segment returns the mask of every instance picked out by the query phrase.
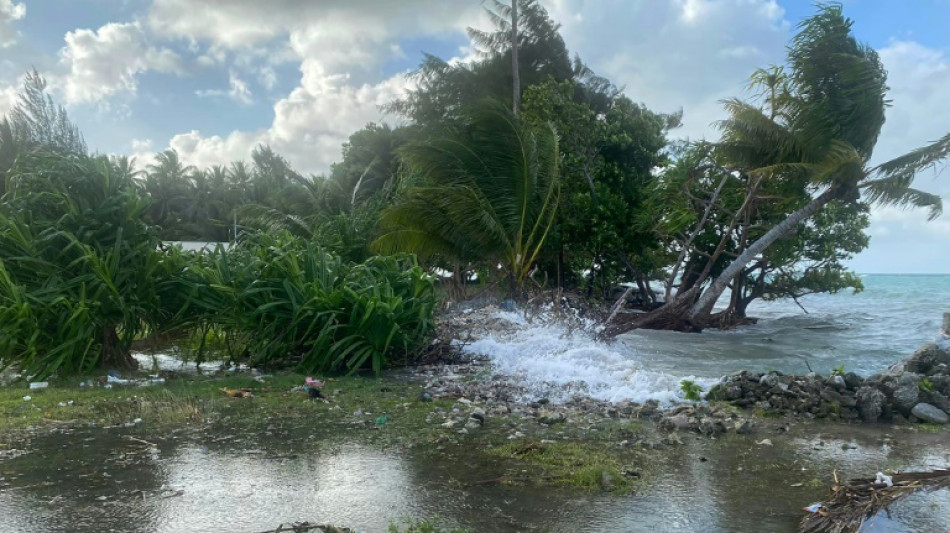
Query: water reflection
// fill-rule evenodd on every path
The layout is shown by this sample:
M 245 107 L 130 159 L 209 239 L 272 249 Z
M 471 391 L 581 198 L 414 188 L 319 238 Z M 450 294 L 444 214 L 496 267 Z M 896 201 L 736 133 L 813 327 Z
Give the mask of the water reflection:
M 308 520 L 347 525 L 367 532 L 386 531 L 388 523 L 409 517 L 441 517 L 452 525 L 493 532 L 538 531 L 564 532 L 587 531 L 716 532 L 749 531 L 795 532 L 802 507 L 825 496 L 834 469 L 846 476 L 870 475 L 883 468 L 928 469 L 945 466 L 950 448 L 944 435 L 904 433 L 886 436 L 887 427 L 828 425 L 793 426 L 791 435 L 773 433 L 717 439 L 684 436 L 685 445 L 664 450 L 659 471 L 643 494 L 623 496 L 578 494 L 560 490 L 502 486 L 479 482 L 505 474 L 505 468 L 463 447 L 444 456 L 431 449 L 420 451 L 386 450 L 354 444 L 332 446 L 305 435 L 297 440 L 263 433 L 232 439 L 210 436 L 175 439 L 151 437 L 158 445 L 153 447 L 112 431 L 58 435 L 36 439 L 29 454 L 0 462 L 0 531 L 147 532 L 264 531 L 284 522 Z M 863 531 L 940 531 L 950 520 L 950 492 L 918 493 L 893 509 L 892 517 L 875 517 Z M 768 436 L 774 445 L 755 444 Z

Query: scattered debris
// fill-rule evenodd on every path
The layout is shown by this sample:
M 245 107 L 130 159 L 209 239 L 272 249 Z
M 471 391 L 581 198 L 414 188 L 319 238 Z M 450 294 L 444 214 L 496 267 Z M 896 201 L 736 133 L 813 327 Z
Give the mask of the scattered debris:
M 888 476 L 879 471 L 875 478 L 854 479 L 843 483 L 839 481 L 838 474 L 834 472 L 835 483 L 832 489 L 830 497 L 824 502 L 804 508 L 811 514 L 806 515 L 801 522 L 800 531 L 804 533 L 855 533 L 860 530 L 865 521 L 880 512 L 886 511 L 891 504 L 919 490 L 933 490 L 950 488 L 950 470 L 935 470 L 931 472 L 919 472 L 897 473 Z
M 43 389 L 47 388 L 49 385 L 49 383 L 44 381 L 45 382 L 31 382 L 29 385 L 30 390 Z
M 304 387 L 304 389 L 308 394 L 311 399 L 325 398 L 325 396 L 321 393 L 320 389 L 324 386 L 324 382 L 319 380 L 315 380 L 311 377 L 306 377 Z
M 313 532 L 328 533 L 355 533 L 355 531 L 349 528 L 336 526 L 327 524 L 313 524 L 309 522 L 296 522 L 291 524 L 281 524 L 276 529 L 264 531 L 259 533 L 309 533 Z
M 254 396 L 251 389 L 244 388 L 240 389 L 235 389 L 221 388 L 219 390 L 229 397 L 234 398 L 250 398 Z

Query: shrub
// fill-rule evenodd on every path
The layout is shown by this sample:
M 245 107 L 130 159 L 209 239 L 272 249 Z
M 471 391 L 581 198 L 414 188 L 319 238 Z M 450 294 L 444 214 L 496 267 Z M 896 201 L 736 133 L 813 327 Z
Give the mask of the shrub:
M 22 155 L 10 174 L 9 189 L 0 208 L 0 364 L 16 364 L 29 376 L 44 377 L 56 371 L 81 372 L 100 366 L 127 368 L 135 365 L 128 352 L 132 339 L 142 331 L 157 307 L 154 285 L 159 256 L 156 252 L 157 239 L 140 218 L 149 200 L 139 195 L 131 176 L 121 173 L 106 158 L 36 152 Z
M 214 328 L 241 342 L 240 353 L 231 353 L 233 359 L 255 366 L 293 366 L 302 371 L 352 371 L 368 367 L 378 372 L 397 357 L 408 357 L 424 343 L 431 326 L 435 300 L 433 282 L 411 257 L 373 257 L 360 264 L 349 264 L 314 244 L 288 234 L 257 234 L 230 252 L 220 248 L 202 257 L 192 257 L 190 263 L 171 253 L 167 263 L 181 267 L 179 271 L 170 275 L 159 291 L 169 308 L 178 310 L 169 318 L 169 324 L 186 328 Z

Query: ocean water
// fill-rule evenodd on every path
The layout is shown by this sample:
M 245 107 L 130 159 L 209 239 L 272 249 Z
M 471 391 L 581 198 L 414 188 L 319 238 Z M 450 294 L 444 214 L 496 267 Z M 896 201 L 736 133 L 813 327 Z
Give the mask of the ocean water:
M 681 399 L 680 381 L 687 378 L 708 388 L 724 375 L 740 370 L 785 372 L 803 374 L 812 370 L 824 374 L 841 367 L 865 376 L 884 369 L 936 338 L 944 312 L 950 312 L 950 275 L 864 275 L 864 292 L 812 295 L 799 299 L 804 310 L 790 300 L 752 303 L 748 315 L 760 318 L 760 323 L 727 331 L 710 330 L 700 334 L 642 330 L 623 335 L 612 343 L 596 342 L 588 332 L 568 332 L 554 323 L 523 323 L 517 335 L 485 338 L 467 347 L 468 351 L 490 357 L 497 371 L 520 378 L 533 394 L 565 399 L 577 391 L 610 401 L 657 399 L 666 402 Z M 498 315 L 516 320 L 511 312 Z

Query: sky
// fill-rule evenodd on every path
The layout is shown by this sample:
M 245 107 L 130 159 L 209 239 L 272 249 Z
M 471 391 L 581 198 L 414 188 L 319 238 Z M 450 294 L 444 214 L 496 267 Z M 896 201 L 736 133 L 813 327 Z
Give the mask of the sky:
M 403 123 L 401 118 L 382 114 L 379 107 L 399 96 L 413 83 L 405 76 L 419 65 L 423 53 L 464 60 L 472 54 L 465 28 L 488 26 L 480 0 L 0 0 L 0 115 L 12 106 L 24 73 L 34 67 L 47 78 L 52 96 L 66 107 L 92 149 L 102 153 L 134 155 L 141 164 L 166 147 L 177 149 L 186 163 L 204 166 L 247 158 L 257 144 L 269 144 L 303 172 L 320 174 L 340 158 L 341 145 L 352 132 L 371 122 Z M 661 113 L 683 109 L 683 126 L 671 133 L 672 138 L 716 139 L 714 122 L 725 117 L 719 100 L 746 95 L 747 78 L 754 69 L 784 62 L 785 47 L 799 22 L 814 11 L 813 3 L 805 0 L 540 0 L 559 24 L 568 48 L 601 75 L 621 86 L 629 97 Z M 844 0 L 845 14 L 853 19 L 856 38 L 877 49 L 889 73 L 891 107 L 872 164 L 933 141 L 950 131 L 950 0 Z M 950 273 L 950 205 L 947 213 L 929 224 L 923 212 L 878 207 L 872 211 L 871 246 L 849 264 L 861 273 Z M 950 199 L 950 171 L 922 173 L 915 186 Z

